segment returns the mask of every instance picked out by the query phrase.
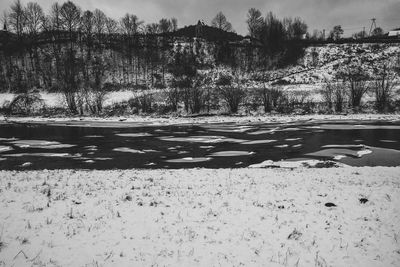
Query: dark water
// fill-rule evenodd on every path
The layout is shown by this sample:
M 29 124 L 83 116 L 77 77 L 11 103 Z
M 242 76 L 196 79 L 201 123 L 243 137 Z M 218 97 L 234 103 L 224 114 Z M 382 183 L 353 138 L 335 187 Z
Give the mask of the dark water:
M 365 123 L 354 121 L 343 122 L 309 121 L 300 123 L 284 124 L 233 124 L 235 123 L 161 126 L 150 126 L 125 123 L 89 123 L 85 122 L 53 124 L 24 124 L 6 123 L 0 124 L 0 169 L 82 169 L 181 168 L 203 167 L 212 168 L 235 168 L 244 167 L 270 160 L 274 161 L 307 159 L 334 160 L 353 166 L 400 166 L 400 123 L 376 122 Z

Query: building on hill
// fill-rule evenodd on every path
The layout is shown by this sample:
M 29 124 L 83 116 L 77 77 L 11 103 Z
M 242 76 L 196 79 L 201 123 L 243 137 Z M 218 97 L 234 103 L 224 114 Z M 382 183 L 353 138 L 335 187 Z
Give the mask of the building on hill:
M 205 24 L 199 20 L 196 26 L 195 31 L 195 35 L 197 38 L 201 38 L 203 35 L 203 27 Z
M 400 28 L 395 28 L 397 29 L 394 29 L 390 31 L 389 30 L 388 36 L 391 37 L 400 37 Z

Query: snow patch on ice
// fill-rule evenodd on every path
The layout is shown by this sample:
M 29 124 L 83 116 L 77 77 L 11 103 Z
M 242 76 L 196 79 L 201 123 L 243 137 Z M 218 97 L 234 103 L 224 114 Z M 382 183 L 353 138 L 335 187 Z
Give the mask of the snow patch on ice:
M 346 155 L 337 155 L 332 158 L 335 160 L 340 160 L 347 157 Z
M 357 152 L 358 157 L 362 157 L 364 155 L 370 154 L 374 151 L 367 149 L 362 150 Z

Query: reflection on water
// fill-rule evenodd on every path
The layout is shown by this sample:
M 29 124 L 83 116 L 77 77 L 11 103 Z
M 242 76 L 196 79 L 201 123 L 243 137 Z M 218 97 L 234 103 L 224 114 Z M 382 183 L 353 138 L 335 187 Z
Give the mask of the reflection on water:
M 382 125 L 377 122 L 364 123 L 356 122 L 331 122 L 323 121 L 318 123 L 310 122 L 283 124 L 244 124 L 240 125 L 233 123 L 165 126 L 139 125 L 126 123 L 74 122 L 47 124 L 9 124 L 5 123 L 0 125 L 0 169 L 52 169 L 63 168 L 98 169 L 163 168 L 187 168 L 196 167 L 219 168 L 235 168 L 251 166 L 291 166 L 313 160 L 333 160 L 353 166 L 400 166 L 400 125 L 388 122 Z

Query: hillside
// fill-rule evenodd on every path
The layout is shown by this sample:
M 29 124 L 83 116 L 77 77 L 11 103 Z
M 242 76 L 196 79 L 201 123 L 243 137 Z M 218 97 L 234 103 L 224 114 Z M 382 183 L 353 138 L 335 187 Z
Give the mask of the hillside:
M 263 104 L 265 111 L 277 110 L 284 113 L 300 110 L 310 112 L 323 112 L 324 106 L 319 104 L 323 99 L 321 92 L 327 81 L 338 81 L 337 74 L 352 65 L 363 70 L 371 81 L 380 64 L 385 61 L 400 62 L 400 45 L 396 43 L 366 43 L 330 44 L 308 45 L 295 63 L 283 68 L 278 68 L 274 57 L 265 53 L 258 47 L 252 43 L 245 44 L 245 38 L 233 33 L 224 32 L 212 27 L 202 26 L 203 38 L 190 38 L 196 31 L 196 26 L 189 26 L 181 29 L 167 37 L 169 44 L 165 46 L 133 47 L 123 43 L 118 48 L 95 45 L 90 46 L 84 42 L 73 44 L 72 65 L 69 43 L 48 43 L 28 50 L 24 53 L 0 54 L 3 63 L 0 67 L 0 79 L 3 95 L 0 107 L 6 107 L 14 97 L 12 93 L 22 93 L 34 89 L 40 91 L 45 104 L 52 107 L 62 107 L 67 93 L 73 95 L 73 113 L 77 111 L 79 104 L 81 114 L 94 110 L 98 113 L 102 108 L 85 108 L 86 102 L 99 102 L 107 108 L 109 114 L 151 113 L 156 112 L 162 114 L 172 112 L 198 113 L 213 110 L 219 112 L 226 109 L 228 100 L 221 96 L 219 83 L 221 79 L 228 79 L 231 86 L 240 88 L 246 92 L 239 101 L 248 114 L 252 110 L 258 111 Z M 374 91 L 370 90 L 362 96 L 364 103 L 374 101 Z M 276 90 L 278 95 L 265 98 L 265 86 L 271 90 Z M 349 95 L 345 93 L 343 105 L 347 108 Z M 396 102 L 400 95 L 396 93 L 389 99 Z M 396 110 L 396 104 L 391 105 L 390 110 Z M 392 92 L 397 92 L 399 88 L 397 84 Z M 266 99 L 274 104 L 266 104 Z M 265 62 L 269 67 L 262 67 Z
M 371 75 L 375 64 L 388 59 L 393 59 L 400 60 L 400 44 L 367 44 L 331 44 L 315 46 L 310 46 L 305 49 L 304 55 L 299 59 L 298 64 L 271 72 L 272 80 L 278 81 L 283 84 L 310 84 L 308 85 L 318 84 L 334 78 L 337 72 L 343 65 L 351 62 L 362 65 Z

